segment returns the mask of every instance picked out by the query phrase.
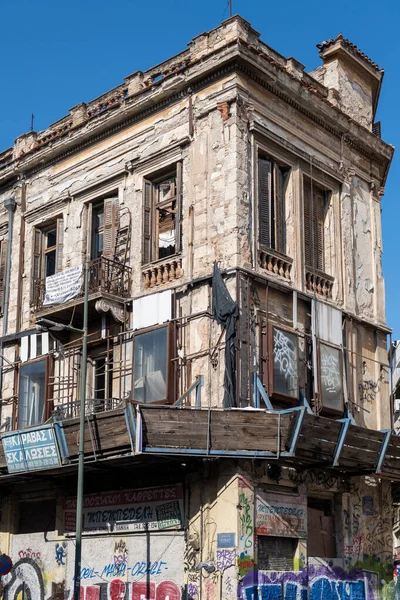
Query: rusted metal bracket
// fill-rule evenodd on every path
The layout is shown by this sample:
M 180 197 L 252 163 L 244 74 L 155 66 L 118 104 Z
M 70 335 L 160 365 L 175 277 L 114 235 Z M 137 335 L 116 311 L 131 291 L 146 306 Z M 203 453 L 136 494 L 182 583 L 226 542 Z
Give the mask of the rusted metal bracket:
M 346 418 L 337 420 L 342 423 L 342 426 L 339 435 L 334 454 L 334 459 L 332 465 L 334 467 L 338 466 L 340 457 L 348 430 L 351 423 L 351 419 L 347 416 Z
M 382 467 L 385 456 L 391 436 L 392 432 L 391 430 L 381 430 L 383 431 L 381 432 L 385 434 L 379 454 L 378 460 L 375 473 L 376 472 L 377 474 L 381 472 Z

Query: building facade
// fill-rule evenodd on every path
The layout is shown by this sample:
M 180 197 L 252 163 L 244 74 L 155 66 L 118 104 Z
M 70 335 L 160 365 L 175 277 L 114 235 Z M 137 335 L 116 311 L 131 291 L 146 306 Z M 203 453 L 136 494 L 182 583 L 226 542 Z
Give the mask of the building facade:
M 1 495 L 0 550 L 13 558 L 13 570 L 1 579 L 3 599 L 71 600 L 75 549 L 76 491 L 81 375 L 86 373 L 85 483 L 81 597 L 86 600 L 234 600 L 394 599 L 391 481 L 400 480 L 400 446 L 392 426 L 381 238 L 380 201 L 394 149 L 382 141 L 375 115 L 384 71 L 341 35 L 318 46 L 322 65 L 309 75 L 295 58 L 285 58 L 262 42 L 258 33 L 241 17 L 234 17 L 192 40 L 184 52 L 148 71 L 131 74 L 121 85 L 88 104 L 81 103 L 45 131 L 20 136 L 0 157 L 0 294 L 2 317 L 0 367 L 2 445 L 0 449 Z M 88 358 L 82 362 L 83 280 L 88 272 Z

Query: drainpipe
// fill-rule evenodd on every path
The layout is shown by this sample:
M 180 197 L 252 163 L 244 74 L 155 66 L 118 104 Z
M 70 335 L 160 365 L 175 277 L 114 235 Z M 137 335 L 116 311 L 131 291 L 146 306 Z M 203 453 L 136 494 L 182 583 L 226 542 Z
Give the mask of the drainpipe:
M 8 242 L 6 268 L 6 275 L 4 293 L 3 319 L 2 334 L 4 336 L 6 335 L 8 327 L 8 319 L 9 299 L 11 268 L 12 246 L 13 230 L 14 212 L 16 204 L 14 196 L 4 200 L 4 206 L 8 212 Z M 3 382 L 3 359 L 4 345 L 2 342 L 0 345 L 0 420 L 1 423 L 2 412 Z

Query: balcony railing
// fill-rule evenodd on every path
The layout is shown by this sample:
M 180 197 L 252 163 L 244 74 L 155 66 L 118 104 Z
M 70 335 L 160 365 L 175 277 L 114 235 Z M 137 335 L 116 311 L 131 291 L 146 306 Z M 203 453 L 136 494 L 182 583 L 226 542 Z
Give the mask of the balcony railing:
M 169 282 L 173 282 L 183 276 L 182 264 L 182 260 L 179 256 L 178 258 L 171 258 L 144 268 L 143 271 L 143 279 L 144 289 L 152 288 Z
M 259 250 L 259 265 L 270 273 L 274 274 L 283 278 L 289 281 L 291 280 L 291 272 L 293 261 L 290 257 L 288 257 L 281 253 L 269 248 L 264 248 Z
M 100 257 L 89 262 L 89 294 L 98 293 L 106 293 L 119 298 L 129 298 L 131 293 L 131 275 L 132 269 L 128 266 L 118 261 L 104 257 Z M 34 279 L 32 291 L 32 305 L 34 310 L 38 311 L 44 308 L 44 304 L 46 289 L 46 279 Z M 84 293 L 83 283 L 81 289 L 76 298 L 82 297 Z
M 117 398 L 111 398 L 105 399 L 93 398 L 91 399 L 87 399 L 85 403 L 85 413 L 87 416 L 116 409 L 121 405 L 121 400 Z M 53 413 L 54 417 L 65 419 L 75 418 L 80 416 L 80 401 L 76 401 L 58 405 L 54 408 Z
M 306 286 L 307 290 L 313 293 L 315 292 L 320 295 L 326 298 L 332 298 L 332 291 L 334 283 L 334 278 L 322 272 L 318 271 L 313 271 L 306 267 Z

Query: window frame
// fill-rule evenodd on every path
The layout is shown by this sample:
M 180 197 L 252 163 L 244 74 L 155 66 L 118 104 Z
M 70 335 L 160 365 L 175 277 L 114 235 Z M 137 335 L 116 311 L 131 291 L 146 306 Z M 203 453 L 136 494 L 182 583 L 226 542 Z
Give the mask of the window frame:
M 258 146 L 256 154 L 256 193 L 257 203 L 258 225 L 257 238 L 258 236 L 258 245 L 261 250 L 272 251 L 286 257 L 286 202 L 287 190 L 292 171 L 292 166 L 287 164 L 283 161 L 274 157 L 269 152 Z M 262 232 L 263 220 L 261 217 L 262 200 L 261 193 L 261 183 L 262 175 L 259 163 L 263 160 L 270 163 L 269 180 L 267 193 L 268 197 L 268 219 L 264 219 L 264 223 L 268 230 L 267 232 L 268 240 L 267 244 L 262 242 Z M 277 195 L 277 170 L 281 172 L 282 182 L 281 189 L 282 193 L 281 206 L 279 206 Z M 279 230 L 278 218 L 282 219 Z
M 109 192 L 101 193 L 89 200 L 86 205 L 87 215 L 87 231 L 86 250 L 91 261 L 95 261 L 104 257 L 114 261 L 118 250 L 117 249 L 118 234 L 120 227 L 120 200 L 119 187 L 111 188 Z M 95 253 L 95 239 L 98 228 L 94 228 L 94 211 L 101 206 L 103 207 L 103 224 L 102 228 L 103 238 L 103 248 L 101 254 Z
M 264 346 L 267 340 L 267 348 L 265 353 L 265 347 L 262 347 L 262 360 L 267 360 L 267 365 L 263 372 L 266 375 L 267 381 L 263 381 L 267 386 L 269 396 L 274 399 L 277 399 L 286 403 L 294 404 L 298 403 L 299 397 L 299 337 L 297 332 L 289 327 L 286 327 L 274 322 L 269 321 L 263 325 L 267 327 L 267 334 L 261 334 L 264 338 Z M 295 336 L 296 340 L 296 355 L 297 377 L 297 391 L 296 395 L 290 395 L 274 390 L 274 363 L 273 340 L 273 332 L 274 328 Z
M 159 170 L 143 176 L 142 193 L 142 262 L 143 267 L 153 264 L 167 262 L 182 254 L 182 220 L 183 186 L 182 181 L 183 161 L 179 160 Z M 175 202 L 176 202 L 175 217 L 175 252 L 168 256 L 159 258 L 159 247 L 157 248 L 158 219 L 156 217 L 159 210 Z M 175 180 L 175 196 L 159 203 L 157 201 L 157 194 L 160 185 L 173 177 Z M 145 260 L 148 253 L 150 260 Z M 148 223 L 148 231 L 146 231 L 146 223 Z
M 140 405 L 142 404 L 157 405 L 173 404 L 176 399 L 176 369 L 174 365 L 173 359 L 176 358 L 176 339 L 177 335 L 176 328 L 172 322 L 168 322 L 162 324 L 151 326 L 137 330 L 133 333 L 132 340 L 132 385 L 131 400 L 132 402 Z M 134 394 L 135 370 L 135 338 L 143 334 L 149 333 L 163 328 L 167 328 L 167 341 L 166 364 L 166 398 L 159 400 L 146 403 L 143 403 L 135 399 Z
M 63 262 L 64 250 L 64 216 L 61 214 L 42 224 L 33 225 L 32 230 L 31 265 L 31 304 L 35 301 L 37 282 L 45 282 L 47 277 L 46 272 L 46 255 L 55 250 L 55 273 L 62 272 L 64 267 Z M 48 232 L 56 230 L 56 243 L 50 248 L 46 248 L 46 243 Z
M 334 191 L 331 188 L 327 187 L 308 173 L 303 172 L 301 185 L 302 187 L 303 211 L 303 238 L 304 260 L 305 269 L 315 273 L 326 273 L 326 246 L 325 225 L 328 212 Z M 319 218 L 318 206 L 315 194 L 315 189 L 323 194 L 322 219 Z M 306 199 L 306 185 L 309 185 L 309 200 Z M 307 243 L 307 230 L 309 229 L 308 239 Z M 305 224 L 308 223 L 308 228 Z M 318 232 L 321 231 L 321 236 Z M 309 251 L 306 247 L 309 246 Z
M 35 363 L 41 362 L 45 362 L 45 373 L 44 396 L 44 402 L 43 421 L 40 423 L 23 426 L 22 429 L 33 426 L 45 423 L 51 416 L 54 409 L 54 401 L 52 393 L 53 387 L 54 384 L 50 383 L 51 380 L 54 373 L 54 359 L 52 355 L 48 354 L 24 362 L 19 364 L 18 375 L 18 402 L 15 413 L 15 423 L 16 429 L 20 429 L 19 424 L 20 393 L 21 389 L 21 369 L 25 366 Z
M 343 348 L 339 346 L 318 338 L 317 341 L 317 355 L 318 377 L 318 382 L 319 400 L 321 408 L 321 412 L 324 414 L 337 416 L 342 414 L 344 410 L 344 389 L 343 366 Z M 336 409 L 336 408 L 329 407 L 324 405 L 322 393 L 322 380 L 321 357 L 321 345 L 333 348 L 339 351 L 340 372 L 341 390 L 341 407 Z

